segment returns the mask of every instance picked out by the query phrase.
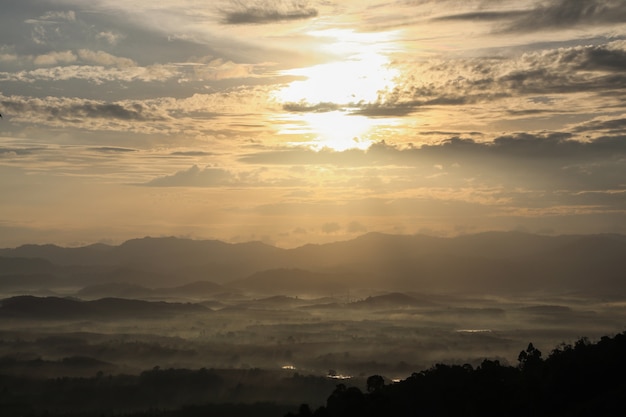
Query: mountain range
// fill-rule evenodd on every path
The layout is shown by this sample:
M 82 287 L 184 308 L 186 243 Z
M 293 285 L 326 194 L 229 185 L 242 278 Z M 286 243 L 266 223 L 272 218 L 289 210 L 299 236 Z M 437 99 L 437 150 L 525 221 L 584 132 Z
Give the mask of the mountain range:
M 0 290 L 50 289 L 71 286 L 83 288 L 83 296 L 95 291 L 94 296 L 103 296 L 102 285 L 126 285 L 125 291 L 168 293 L 182 296 L 198 292 L 241 291 L 269 295 L 329 294 L 359 288 L 369 288 L 390 291 L 411 291 L 441 293 L 488 293 L 551 292 L 606 296 L 626 296 L 626 236 L 613 234 L 547 236 L 513 232 L 492 232 L 447 238 L 418 235 L 394 235 L 371 233 L 346 241 L 284 249 L 257 242 L 233 244 L 212 240 L 195 240 L 171 237 L 134 239 L 117 246 L 98 244 L 74 248 L 66 248 L 54 245 L 25 245 L 15 248 L 0 249 Z

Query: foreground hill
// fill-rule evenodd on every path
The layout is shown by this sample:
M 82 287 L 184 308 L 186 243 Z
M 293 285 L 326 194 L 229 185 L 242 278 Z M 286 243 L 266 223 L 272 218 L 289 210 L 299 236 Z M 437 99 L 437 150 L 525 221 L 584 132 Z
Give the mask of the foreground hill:
M 612 338 L 606 336 L 594 344 L 583 338 L 574 345 L 565 345 L 552 351 L 544 361 L 541 352 L 531 344 L 519 354 L 519 363 L 516 367 L 501 365 L 499 361 L 485 360 L 476 369 L 470 365 L 452 365 L 438 364 L 427 370 L 413 373 L 411 377 L 397 383 L 386 385 L 385 377 L 374 375 L 368 377 L 365 394 L 358 388 L 340 384 L 330 395 L 325 406 L 319 408 L 313 413 L 304 403 L 297 414 L 288 413 L 287 417 L 316 416 L 320 417 L 381 416 L 467 416 L 535 416 L 539 417 L 582 416 L 626 416 L 626 403 L 624 397 L 626 386 L 623 376 L 626 371 L 626 332 Z
M 622 271 L 626 270 L 626 237 L 621 235 L 542 236 L 522 233 L 494 232 L 448 238 L 440 238 L 421 235 L 391 235 L 371 233 L 352 240 L 321 245 L 307 245 L 293 249 L 281 249 L 257 242 L 242 244 L 172 238 L 147 238 L 131 240 L 119 246 L 93 245 L 80 248 L 63 248 L 52 245 L 27 245 L 12 249 L 0 249 L 0 288 L 28 287 L 29 280 L 38 284 L 87 286 L 115 282 L 123 282 L 152 288 L 180 286 L 201 280 L 262 293 L 306 294 L 311 291 L 329 293 L 358 288 L 373 288 L 389 291 L 449 292 L 470 293 L 512 293 L 546 291 L 565 293 L 578 293 L 606 297 L 626 295 L 626 281 Z
M 8 357 L 0 358 L 0 383 L 4 388 L 0 397 L 0 409 L 5 415 L 46 416 L 96 416 L 100 415 L 149 416 L 284 416 L 288 417 L 417 416 L 445 417 L 452 416 L 479 417 L 491 416 L 550 417 L 582 416 L 609 417 L 626 415 L 626 403 L 623 399 L 626 386 L 623 376 L 626 371 L 626 332 L 611 337 L 605 336 L 593 343 L 584 338 L 574 343 L 560 346 L 545 356 L 531 344 L 520 352 L 515 366 L 502 364 L 497 360 L 484 359 L 478 366 L 440 363 L 420 371 L 416 369 L 406 378 L 392 383 L 383 375 L 375 374 L 368 377 L 342 381 L 322 376 L 304 375 L 286 370 L 155 368 L 136 374 L 114 373 L 118 370 L 110 363 L 84 356 L 73 356 L 54 361 L 38 359 L 28 360 Z M 50 378 L 47 373 L 59 368 L 73 376 Z M 318 398 L 326 398 L 314 411 L 306 404 L 316 404 Z M 44 368 L 44 372 L 35 372 L 33 368 Z

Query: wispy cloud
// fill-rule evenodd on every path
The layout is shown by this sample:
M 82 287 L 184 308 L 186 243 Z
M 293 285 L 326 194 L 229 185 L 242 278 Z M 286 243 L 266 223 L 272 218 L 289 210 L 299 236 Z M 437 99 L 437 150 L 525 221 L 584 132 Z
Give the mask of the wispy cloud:
M 304 180 L 286 177 L 274 177 L 263 169 L 251 170 L 243 170 L 236 172 L 222 168 L 209 166 L 202 168 L 194 165 L 188 169 L 179 171 L 172 174 L 155 178 L 141 185 L 153 187 L 205 187 L 209 188 L 214 187 L 292 187 L 305 184 Z
M 115 103 L 108 103 L 100 101 L 71 98 L 57 98 L 49 97 L 45 99 L 37 99 L 13 96 L 9 97 L 0 96 L 0 104 L 5 110 L 13 114 L 17 119 L 28 118 L 43 120 L 48 119 L 55 119 L 59 121 L 79 123 L 85 119 L 117 119 L 127 121 L 133 120 L 137 121 L 162 120 L 164 116 L 152 113 L 140 103 L 121 102 Z
M 177 187 L 211 187 L 228 185 L 232 185 L 238 181 L 235 175 L 225 169 L 211 167 L 199 168 L 196 164 L 187 170 L 177 172 L 173 174 L 156 178 L 144 184 L 148 186 L 167 187 L 179 186 Z
M 582 0 L 578 1 L 560 0 L 552 0 L 547 2 L 539 3 L 537 7 L 525 13 L 521 14 L 507 26 L 506 30 L 518 32 L 532 30 L 546 30 L 565 29 L 580 25 L 584 26 L 608 24 L 622 24 L 626 19 L 626 4 L 619 0 Z
M 395 116 L 405 116 L 421 109 L 433 106 L 458 106 L 480 103 L 490 105 L 501 99 L 516 98 L 534 95 L 549 95 L 586 93 L 612 95 L 617 90 L 626 89 L 626 77 L 622 70 L 626 64 L 626 43 L 621 40 L 598 45 L 543 50 L 539 52 L 528 52 L 513 58 L 499 57 L 495 58 L 465 59 L 461 58 L 445 62 L 439 60 L 415 65 L 414 70 L 406 74 L 404 79 L 398 79 L 398 85 L 391 91 L 382 91 L 378 101 L 357 106 L 353 113 L 376 117 Z M 427 78 L 420 82 L 415 80 L 417 72 L 447 74 L 434 80 Z M 299 106 L 300 110 L 307 110 L 305 106 Z M 318 107 L 310 106 L 312 112 Z
M 223 11 L 225 23 L 237 25 L 242 24 L 264 24 L 276 22 L 315 18 L 318 14 L 317 10 L 308 6 L 307 2 L 303 1 L 292 1 L 274 0 L 269 1 L 245 2 L 239 2 L 232 5 L 229 10 Z

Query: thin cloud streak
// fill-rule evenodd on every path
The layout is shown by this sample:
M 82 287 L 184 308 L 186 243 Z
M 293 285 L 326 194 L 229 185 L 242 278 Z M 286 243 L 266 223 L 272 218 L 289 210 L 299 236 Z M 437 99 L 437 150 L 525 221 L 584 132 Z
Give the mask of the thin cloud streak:
M 316 17 L 319 12 L 315 9 L 309 7 L 305 2 L 265 1 L 250 5 L 243 3 L 238 3 L 232 6 L 232 10 L 224 11 L 224 22 L 231 25 L 252 24 L 263 24 L 294 20 L 308 19 Z

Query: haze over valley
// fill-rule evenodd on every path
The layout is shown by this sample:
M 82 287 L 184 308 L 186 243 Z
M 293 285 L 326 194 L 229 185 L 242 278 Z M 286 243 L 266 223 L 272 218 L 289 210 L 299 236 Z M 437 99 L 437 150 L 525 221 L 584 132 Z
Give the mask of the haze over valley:
M 175 238 L 141 238 L 116 246 L 96 245 L 77 248 L 64 248 L 52 245 L 30 245 L 0 250 L 2 303 L 0 313 L 2 332 L 1 356 L 16 358 L 15 372 L 50 373 L 63 367 L 67 373 L 120 372 L 132 372 L 161 367 L 291 370 L 323 376 L 331 369 L 342 375 L 361 376 L 376 373 L 399 379 L 439 362 L 477 363 L 488 357 L 515 364 L 520 347 L 531 341 L 547 350 L 584 336 L 593 338 L 622 331 L 626 312 L 626 287 L 622 276 L 626 266 L 626 238 L 619 235 L 567 236 L 550 237 L 518 233 L 487 233 L 450 238 L 401 235 L 368 234 L 349 241 L 282 249 L 259 243 L 233 244 Z M 66 358 L 86 356 L 95 361 L 85 369 L 62 365 Z M 38 358 L 51 362 L 36 371 L 28 369 L 27 361 Z

